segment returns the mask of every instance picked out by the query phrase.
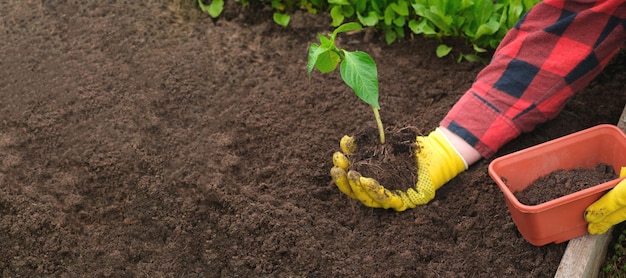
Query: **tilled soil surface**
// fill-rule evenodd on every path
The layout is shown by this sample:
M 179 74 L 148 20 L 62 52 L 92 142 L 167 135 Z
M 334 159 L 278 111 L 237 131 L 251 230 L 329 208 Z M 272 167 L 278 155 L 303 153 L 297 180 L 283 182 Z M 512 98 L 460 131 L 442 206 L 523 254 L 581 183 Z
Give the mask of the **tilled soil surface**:
M 23 1 L 0 1 L 0 223 L 0 267 L 3 277 L 551 277 L 555 272 L 567 244 L 534 247 L 521 238 L 508 213 L 501 193 L 486 172 L 489 161 L 480 161 L 438 191 L 434 202 L 402 213 L 364 207 L 342 195 L 330 181 L 331 158 L 343 134 L 353 134 L 375 123 L 370 111 L 343 83 L 338 73 L 306 75 L 307 49 L 320 32 L 332 31 L 329 18 L 297 12 L 286 29 L 273 23 L 269 9 L 226 1 L 226 11 L 216 21 L 199 11 L 193 1 Z M 367 51 L 378 62 L 383 122 L 389 126 L 414 128 L 417 134 L 428 134 L 470 85 L 482 65 L 456 62 L 454 58 L 439 59 L 435 55 L 436 41 L 414 36 L 388 46 L 375 34 L 360 33 L 342 36 L 338 42 L 347 49 Z M 602 123 L 616 123 L 625 104 L 623 67 L 612 65 L 583 91 L 571 99 L 559 117 L 503 147 L 498 156 Z

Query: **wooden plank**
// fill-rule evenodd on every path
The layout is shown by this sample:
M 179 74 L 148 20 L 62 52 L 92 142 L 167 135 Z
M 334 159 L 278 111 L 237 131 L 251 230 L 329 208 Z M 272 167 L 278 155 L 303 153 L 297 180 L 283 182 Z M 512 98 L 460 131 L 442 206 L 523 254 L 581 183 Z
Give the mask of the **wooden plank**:
M 555 278 L 594 278 L 598 277 L 599 271 L 606 255 L 607 248 L 611 238 L 610 236 L 612 229 L 601 235 L 587 235 L 576 238 L 569 241 L 566 250 L 555 275 Z
M 610 243 L 613 227 L 605 233 L 601 235 L 586 235 L 570 240 L 561 261 L 554 278 L 594 278 L 598 277 L 600 269 L 607 253 L 608 245 Z M 626 132 L 626 105 L 617 124 L 620 129 Z

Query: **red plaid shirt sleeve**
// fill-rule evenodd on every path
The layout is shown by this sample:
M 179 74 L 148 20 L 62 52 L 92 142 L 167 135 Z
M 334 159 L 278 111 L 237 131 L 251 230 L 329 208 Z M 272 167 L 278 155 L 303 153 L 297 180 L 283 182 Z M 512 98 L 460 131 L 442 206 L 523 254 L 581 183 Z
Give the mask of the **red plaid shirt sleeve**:
M 499 148 L 522 133 L 531 131 L 539 124 L 557 116 L 564 106 L 567 99 L 585 86 L 597 76 L 623 45 L 626 39 L 625 25 L 626 9 L 625 0 L 586 1 L 545 0 L 535 6 L 510 30 L 496 50 L 491 62 L 478 75 L 472 86 L 451 109 L 441 122 L 441 126 L 445 127 L 461 137 L 487 158 L 492 157 Z

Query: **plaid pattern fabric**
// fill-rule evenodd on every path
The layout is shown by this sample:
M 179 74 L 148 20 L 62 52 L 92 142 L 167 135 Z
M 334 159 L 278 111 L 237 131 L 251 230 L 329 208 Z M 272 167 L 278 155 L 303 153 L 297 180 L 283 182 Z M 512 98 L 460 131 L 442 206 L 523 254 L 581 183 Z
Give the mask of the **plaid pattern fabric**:
M 486 158 L 492 157 L 499 148 L 522 133 L 531 131 L 539 124 L 557 116 L 564 106 L 567 99 L 585 86 L 596 77 L 623 45 L 626 40 L 626 5 L 624 0 L 586 1 L 545 0 L 535 6 L 510 30 L 496 50 L 491 62 L 478 75 L 473 85 L 453 107 L 442 121 L 441 126 L 445 127 L 463 138 Z

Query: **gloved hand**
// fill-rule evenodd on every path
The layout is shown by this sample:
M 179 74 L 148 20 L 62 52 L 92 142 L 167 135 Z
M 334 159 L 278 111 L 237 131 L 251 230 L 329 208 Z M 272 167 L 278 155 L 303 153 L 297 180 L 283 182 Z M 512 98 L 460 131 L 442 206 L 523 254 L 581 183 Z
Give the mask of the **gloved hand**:
M 351 164 L 348 157 L 357 151 L 357 147 L 352 137 L 344 136 L 340 143 L 341 152 L 337 151 L 333 155 L 333 166 L 330 172 L 332 178 L 339 190 L 351 198 L 358 200 L 368 207 L 377 208 L 393 209 L 397 211 L 401 211 L 421 205 L 426 204 L 435 197 L 435 191 L 457 175 L 467 169 L 467 164 L 440 130 L 436 129 L 427 136 L 418 136 L 415 143 L 417 147 L 415 153 L 418 179 L 414 188 L 410 188 L 406 191 L 396 190 L 388 190 L 377 182 L 374 178 L 364 177 L 357 171 L 350 169 Z
M 585 212 L 585 219 L 588 223 L 588 232 L 591 234 L 601 234 L 605 232 L 613 226 L 626 220 L 626 180 L 621 180 L 614 188 L 610 190 L 598 200 L 590 205 Z M 626 176 L 626 168 L 621 169 L 620 177 Z

